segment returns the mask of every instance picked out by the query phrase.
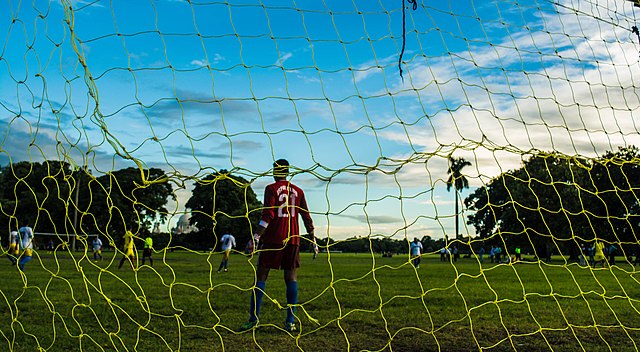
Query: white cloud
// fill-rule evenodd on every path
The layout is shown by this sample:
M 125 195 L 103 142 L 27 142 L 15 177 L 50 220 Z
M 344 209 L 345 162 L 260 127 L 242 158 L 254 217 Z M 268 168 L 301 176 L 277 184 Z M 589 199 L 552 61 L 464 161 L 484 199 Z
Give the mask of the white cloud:
M 215 53 L 213 56 L 213 63 L 215 64 L 228 60 L 225 57 L 218 53 Z
M 293 55 L 293 53 L 289 52 L 281 52 L 279 56 L 275 63 L 272 65 L 277 66 L 283 66 L 286 61 L 290 59 Z
M 571 11 L 560 11 L 560 14 L 540 13 L 547 31 L 531 32 L 524 29 L 491 46 L 481 45 L 471 46 L 469 51 L 454 52 L 450 55 L 410 64 L 403 83 L 398 77 L 390 89 L 397 98 L 416 104 L 419 96 L 421 109 L 428 114 L 423 123 L 406 127 L 407 132 L 379 131 L 378 135 L 399 143 L 410 143 L 428 154 L 445 149 L 457 150 L 453 154 L 465 155 L 468 160 L 479 159 L 478 175 L 494 176 L 502 170 L 518 166 L 523 153 L 554 150 L 572 155 L 596 156 L 619 145 L 640 144 L 637 125 L 632 114 L 640 105 L 633 77 L 638 76 L 638 47 L 619 32 L 626 30 L 598 22 L 599 13 L 592 17 Z M 487 163 L 496 153 L 501 154 L 502 159 Z M 441 173 L 447 166 L 443 163 Z M 564 5 L 574 6 L 573 2 Z
M 190 62 L 191 65 L 200 67 L 205 66 L 209 66 L 209 62 L 205 59 L 195 59 Z

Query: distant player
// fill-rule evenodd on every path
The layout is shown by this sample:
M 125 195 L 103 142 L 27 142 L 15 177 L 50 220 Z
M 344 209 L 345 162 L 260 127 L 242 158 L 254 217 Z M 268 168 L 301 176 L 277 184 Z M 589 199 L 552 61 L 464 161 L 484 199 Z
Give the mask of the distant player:
M 8 257 L 12 264 L 13 265 L 11 266 L 16 265 L 18 259 L 20 246 L 19 244 L 19 240 L 18 231 L 14 230 L 10 232 L 9 239 L 9 246 Z
M 151 234 L 147 234 L 144 241 L 143 255 L 142 258 L 142 265 L 146 264 L 145 263 L 145 258 L 149 259 L 150 266 L 153 267 L 153 261 L 152 257 L 153 249 L 153 240 L 151 236 Z
M 423 245 L 422 244 L 418 239 L 419 238 L 414 238 L 413 242 L 411 242 L 410 247 L 410 255 L 412 259 L 412 263 L 415 268 L 419 268 L 420 267 L 421 257 L 423 249 Z
M 95 261 L 102 260 L 103 258 L 101 253 L 103 245 L 103 244 L 99 236 L 96 236 L 92 242 L 93 252 L 93 256 Z
M 459 251 L 457 245 L 454 245 L 451 250 L 453 255 L 453 261 L 456 262 L 459 258 Z
M 501 258 L 502 256 L 502 249 L 500 246 L 496 246 L 494 249 L 495 263 L 496 263 L 500 264 L 502 260 Z
M 54 243 L 53 239 L 51 239 L 47 242 L 46 246 L 46 250 L 49 251 L 53 251 L 54 249 Z
M 617 248 L 613 243 L 608 246 L 608 257 L 609 265 L 611 266 L 615 265 L 616 259 L 615 259 Z
M 124 244 L 123 248 L 124 256 L 121 260 L 119 264 L 118 269 L 120 269 L 123 265 L 126 260 L 129 260 L 131 268 L 135 270 L 135 266 L 134 264 L 135 260 L 135 256 L 134 239 L 133 234 L 129 228 L 124 235 Z
M 596 242 L 593 248 L 594 248 L 594 268 L 599 262 L 602 268 L 603 266 L 604 268 L 605 257 L 604 252 L 604 248 L 605 248 L 603 243 L 599 241 L 596 241 Z
M 223 257 L 217 272 L 220 273 L 223 269 L 226 273 L 228 270 L 228 261 L 231 249 L 235 247 L 236 245 L 235 237 L 230 234 L 224 234 L 220 240 L 221 244 L 221 248 Z
M 299 252 L 300 238 L 298 215 L 302 217 L 306 229 L 313 243 L 314 239 L 314 228 L 303 190 L 288 181 L 289 165 L 288 160 L 280 159 L 273 164 L 273 174 L 275 182 L 265 187 L 264 196 L 264 206 L 260 222 L 254 235 L 255 240 L 260 244 L 260 253 L 257 270 L 255 287 L 250 299 L 249 321 L 240 327 L 241 331 L 252 329 L 258 324 L 260 309 L 270 269 L 284 269 L 284 278 L 286 286 L 287 312 L 285 323 L 285 330 L 291 333 L 297 331 L 294 314 L 298 296 L 297 269 L 300 264 Z
M 587 252 L 589 262 L 589 266 L 593 267 L 595 264 L 595 248 L 592 246 L 587 246 L 586 250 Z
M 26 263 L 28 263 L 32 258 L 32 252 L 33 248 L 34 236 L 33 229 L 30 227 L 29 222 L 25 222 L 23 226 L 19 229 L 20 245 L 22 250 L 22 254 L 20 259 L 18 263 L 19 269 L 24 271 Z
M 579 264 L 581 266 L 586 266 L 587 261 L 586 259 L 587 251 L 586 247 L 584 243 L 582 243 L 580 247 Z

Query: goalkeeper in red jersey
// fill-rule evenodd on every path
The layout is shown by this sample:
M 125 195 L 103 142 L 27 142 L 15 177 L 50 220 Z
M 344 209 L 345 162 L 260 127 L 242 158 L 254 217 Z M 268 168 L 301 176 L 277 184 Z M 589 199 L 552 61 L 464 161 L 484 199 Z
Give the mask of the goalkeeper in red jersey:
M 260 254 L 259 258 L 255 284 L 250 301 L 249 321 L 242 325 L 240 329 L 242 331 L 251 329 L 257 325 L 263 296 L 265 292 L 266 282 L 270 269 L 284 269 L 284 279 L 286 284 L 287 314 L 285 325 L 285 330 L 291 333 L 297 331 L 294 314 L 298 296 L 298 287 L 296 270 L 300 265 L 299 251 L 300 237 L 298 214 L 302 217 L 307 232 L 310 236 L 311 241 L 315 241 L 313 233 L 314 229 L 313 222 L 309 212 L 303 190 L 288 181 L 289 165 L 288 160 L 280 159 L 273 164 L 273 174 L 275 182 L 265 187 L 264 196 L 264 206 L 260 222 L 254 235 L 255 240 L 259 243 Z

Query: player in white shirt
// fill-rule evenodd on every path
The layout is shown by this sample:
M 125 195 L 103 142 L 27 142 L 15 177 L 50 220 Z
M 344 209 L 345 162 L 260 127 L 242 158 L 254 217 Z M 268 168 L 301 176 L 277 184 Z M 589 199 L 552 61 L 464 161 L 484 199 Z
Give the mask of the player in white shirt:
M 101 260 L 103 259 L 101 252 L 103 244 L 99 236 L 96 236 L 92 243 L 94 260 L 97 261 L 98 259 Z
M 234 236 L 230 234 L 224 234 L 220 240 L 221 244 L 221 249 L 223 253 L 223 258 L 217 271 L 220 272 L 223 270 L 226 272 L 228 271 L 228 261 L 231 249 L 236 246 L 236 242 Z
M 422 251 L 423 251 L 423 247 L 422 243 L 417 239 L 419 238 L 414 238 L 414 240 L 410 245 L 410 256 L 411 256 L 414 267 L 419 268 L 420 264 Z
M 25 222 L 23 227 L 19 228 L 20 246 L 23 251 L 22 256 L 18 264 L 20 270 L 24 270 L 25 264 L 29 262 L 32 258 L 32 254 L 34 237 L 33 229 L 30 227 L 28 222 Z

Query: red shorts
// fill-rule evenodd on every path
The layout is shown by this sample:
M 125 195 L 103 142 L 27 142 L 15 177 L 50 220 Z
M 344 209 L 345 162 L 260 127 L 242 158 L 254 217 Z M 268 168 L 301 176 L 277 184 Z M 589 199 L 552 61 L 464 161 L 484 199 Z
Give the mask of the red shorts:
M 287 244 L 283 249 L 281 244 L 274 244 L 264 243 L 260 245 L 260 254 L 258 264 L 260 266 L 272 269 L 276 269 L 291 270 L 300 266 L 299 249 L 299 245 L 293 245 Z

